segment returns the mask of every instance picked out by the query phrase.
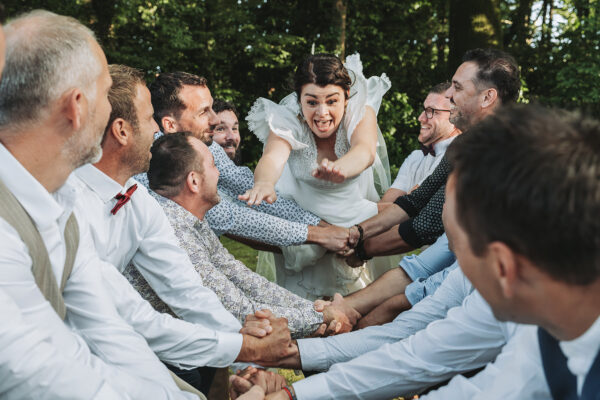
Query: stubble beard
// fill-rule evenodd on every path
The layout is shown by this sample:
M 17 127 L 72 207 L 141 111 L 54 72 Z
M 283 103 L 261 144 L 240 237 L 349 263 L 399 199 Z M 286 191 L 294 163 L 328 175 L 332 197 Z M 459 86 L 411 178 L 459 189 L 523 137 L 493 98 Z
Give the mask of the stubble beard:
M 464 114 L 459 110 L 457 108 L 457 111 L 456 116 L 450 116 L 449 121 L 451 123 L 457 128 L 461 130 L 463 132 L 467 131 L 472 125 L 471 118 L 468 116 Z
M 101 144 L 103 136 L 101 133 L 91 147 L 85 139 L 87 135 L 86 129 L 79 132 L 72 135 L 66 142 L 63 148 L 63 154 L 66 159 L 70 161 L 73 168 L 74 169 L 89 163 L 96 163 L 101 159 L 103 154 Z M 92 127 L 87 129 L 96 129 Z

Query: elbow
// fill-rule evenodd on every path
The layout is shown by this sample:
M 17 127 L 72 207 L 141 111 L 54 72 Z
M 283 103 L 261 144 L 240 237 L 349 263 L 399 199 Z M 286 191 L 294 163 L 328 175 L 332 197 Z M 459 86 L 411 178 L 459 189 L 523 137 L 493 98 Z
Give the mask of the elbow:
M 366 153 L 366 157 L 367 163 L 366 167 L 368 168 L 369 167 L 374 163 L 376 155 L 376 146 L 369 148 L 367 152 Z

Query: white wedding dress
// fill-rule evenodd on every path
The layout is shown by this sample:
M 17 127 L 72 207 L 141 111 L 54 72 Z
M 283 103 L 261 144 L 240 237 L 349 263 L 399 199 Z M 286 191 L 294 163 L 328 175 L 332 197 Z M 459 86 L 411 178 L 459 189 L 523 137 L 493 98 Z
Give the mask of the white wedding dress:
M 302 207 L 334 225 L 350 227 L 377 214 L 378 194 L 386 191 L 390 181 L 386 148 L 380 131 L 376 159 L 373 165 L 356 177 L 339 184 L 315 178 L 310 174 L 317 166 L 317 149 L 313 134 L 302 117 L 296 94 L 292 92 L 278 104 L 263 98 L 257 100 L 246 119 L 252 132 L 264 143 L 271 132 L 288 141 L 292 148 L 288 161 L 276 186 L 279 195 L 293 199 Z M 275 255 L 276 279 L 278 284 L 301 296 L 312 300 L 324 296 L 332 296 L 336 291 L 345 295 L 364 287 L 384 271 L 374 272 L 374 262 L 369 262 L 358 268 L 352 268 L 346 265 L 345 261 L 318 245 L 302 245 L 282 248 L 283 255 Z M 363 75 L 359 54 L 348 56 L 345 65 L 353 81 L 345 114 L 337 131 L 334 151 L 339 159 L 349 151 L 351 138 L 355 128 L 364 115 L 366 105 L 378 113 L 382 97 L 392 85 L 385 74 L 367 79 Z

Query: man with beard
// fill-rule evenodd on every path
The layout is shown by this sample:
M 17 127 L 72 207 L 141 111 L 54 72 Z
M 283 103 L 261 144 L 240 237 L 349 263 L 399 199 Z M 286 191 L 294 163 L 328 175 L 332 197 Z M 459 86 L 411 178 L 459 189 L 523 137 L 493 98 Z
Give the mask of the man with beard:
M 106 59 L 92 32 L 74 19 L 39 10 L 18 17 L 6 26 L 6 66 L 0 89 L 0 184 L 2 206 L 0 213 L 0 285 L 14 325 L 2 326 L 2 338 L 14 329 L 28 328 L 22 336 L 13 335 L 15 341 L 2 349 L 0 368 L 0 398 L 163 398 L 167 399 L 192 398 L 179 391 L 170 375 L 145 342 L 119 315 L 111 298 L 104 288 L 97 254 L 85 223 L 79 223 L 72 212 L 77 193 L 69 176 L 75 168 L 98 159 L 101 154 L 100 142 L 111 108 L 107 95 L 111 85 Z M 29 333 L 36 334 L 36 353 L 26 354 L 16 362 L 12 358 L 22 350 Z
M 399 170 L 397 177 L 381 199 L 380 203 L 392 202 L 400 196 L 407 194 L 411 191 L 430 175 L 442 159 L 448 147 L 460 132 L 449 120 L 451 103 L 444 93 L 451 87 L 450 82 L 443 82 L 432 87 L 423 103 L 423 110 L 418 118 L 420 125 L 420 132 L 417 138 L 422 148 L 412 152 L 404 161 Z
M 358 224 L 351 229 L 350 245 L 356 245 L 356 252 L 348 262 L 357 263 L 356 258 L 366 259 L 379 254 L 401 253 L 434 242 L 443 232 L 441 213 L 444 200 L 444 186 L 451 167 L 445 157 L 429 177 L 414 191 L 395 200 L 395 206 L 389 206 L 376 216 Z M 512 56 L 499 50 L 491 49 L 475 49 L 467 51 L 452 80 L 452 85 L 445 94 L 450 100 L 451 104 L 450 122 L 463 132 L 467 132 L 470 127 L 496 111 L 499 107 L 515 102 L 519 94 L 520 84 L 518 65 Z
M 237 165 L 239 165 L 240 157 L 239 147 L 241 139 L 239 131 L 239 116 L 235 107 L 230 103 L 220 99 L 214 99 L 212 108 L 220 122 L 215 126 L 214 131 L 213 140 L 223 148 L 230 159 Z

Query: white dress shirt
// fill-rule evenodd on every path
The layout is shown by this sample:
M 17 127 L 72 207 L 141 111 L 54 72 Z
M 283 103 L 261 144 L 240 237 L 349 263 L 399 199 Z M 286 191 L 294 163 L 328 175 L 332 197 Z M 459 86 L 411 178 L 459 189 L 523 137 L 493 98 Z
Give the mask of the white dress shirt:
M 68 398 L 107 400 L 125 398 L 115 391 L 103 377 L 79 359 L 74 358 L 62 353 L 57 347 L 53 345 L 47 332 L 39 331 L 35 326 L 24 321 L 19 308 L 10 297 L 0 289 L 0 399 L 21 399 L 28 398 L 45 399 Z M 97 363 L 103 363 L 93 355 L 89 355 Z
M 473 286 L 458 267 L 448 275 L 442 284 L 434 294 L 425 298 L 410 309 L 398 315 L 392 322 L 379 326 L 374 326 L 345 334 L 322 338 L 299 339 L 298 343 L 303 369 L 311 371 L 324 371 L 330 368 L 333 364 L 347 362 L 363 354 L 377 349 L 384 344 L 397 342 L 410 336 L 425 328 L 433 321 L 445 318 L 449 309 L 461 305 L 464 300 L 473 290 Z
M 119 293 L 117 306 L 122 316 L 144 337 L 163 360 L 180 367 L 187 368 L 205 365 L 222 367 L 231 364 L 240 352 L 243 338 L 238 332 L 241 328 L 239 321 L 225 309 L 214 292 L 204 286 L 201 278 L 192 265 L 186 252 L 179 247 L 172 228 L 162 209 L 143 185 L 139 185 L 129 201 L 114 216 L 110 212 L 117 201 L 113 197 L 137 182 L 130 178 L 124 188 L 93 165 L 85 165 L 75 172 L 81 191 L 76 207 L 77 215 L 83 215 L 89 225 L 98 253 L 103 260 L 115 266 L 122 273 L 131 261 L 159 297 L 183 320 L 197 324 L 197 326 L 180 321 L 157 312 L 138 294 L 124 278 L 110 272 L 109 265 L 103 269 L 110 291 Z
M 546 379 L 542 363 L 536 326 L 526 325 L 520 325 L 518 331 L 504 348 L 496 360 L 470 380 L 460 376 L 455 377 L 445 386 L 422 398 L 429 400 L 454 398 L 449 396 L 460 392 L 463 398 L 486 400 L 522 399 L 547 400 L 552 398 Z M 583 335 L 573 340 L 559 342 L 560 347 L 567 360 L 567 366 L 571 372 L 577 379 L 577 390 L 580 395 L 587 374 L 600 348 L 600 317 Z
M 423 151 L 419 149 L 412 152 L 404 161 L 400 168 L 396 178 L 390 187 L 401 190 L 408 193 L 415 185 L 419 184 L 431 174 L 437 166 L 443 157 L 448 147 L 456 137 L 456 136 L 441 141 L 433 145 L 436 156 L 430 154 L 424 155 Z
M 333 365 L 328 372 L 312 376 L 293 385 L 299 399 L 351 399 L 355 398 L 370 399 L 391 398 L 416 393 L 457 374 L 478 368 L 493 360 L 507 341 L 514 333 L 517 325 L 510 323 L 503 323 L 496 320 L 490 308 L 476 290 L 465 298 L 462 305 L 449 310 L 445 319 L 441 319 L 430 323 L 426 328 L 403 340 L 382 345 L 378 349 L 362 355 L 348 362 Z M 430 298 L 436 296 L 443 286 Z
M 62 321 L 38 288 L 31 270 L 32 260 L 26 245 L 12 226 L 0 217 L 0 289 L 11 298 L 20 311 L 23 323 L 33 326 L 64 358 L 78 361 L 83 374 L 86 368 L 104 379 L 117 390 L 134 398 L 186 398 L 186 394 L 178 390 L 168 372 L 149 348 L 144 339 L 133 330 L 119 315 L 103 284 L 97 255 L 87 229 L 80 229 L 80 240 L 72 272 L 66 284 L 63 295 L 67 311 L 66 321 Z M 64 227 L 75 203 L 76 191 L 69 181 L 52 195 L 16 160 L 4 146 L 0 144 L 0 178 L 31 217 L 39 232 L 46 247 L 55 277 L 60 283 L 66 255 L 64 239 Z M 56 373 L 68 380 L 68 370 L 50 371 L 43 369 L 30 385 L 45 386 Z M 74 391 L 99 387 L 97 379 L 74 379 L 70 382 L 75 386 Z M 0 381 L 0 387 L 10 387 L 11 378 Z M 28 397 L 27 393 L 13 393 L 14 397 Z

